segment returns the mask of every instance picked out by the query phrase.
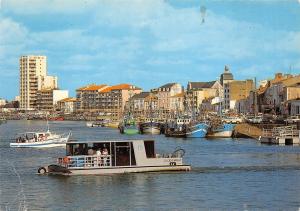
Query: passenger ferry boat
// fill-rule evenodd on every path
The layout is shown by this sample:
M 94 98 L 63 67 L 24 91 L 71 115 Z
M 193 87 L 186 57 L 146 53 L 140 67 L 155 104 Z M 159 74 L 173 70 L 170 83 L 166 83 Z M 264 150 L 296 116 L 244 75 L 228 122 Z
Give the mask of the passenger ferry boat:
M 153 140 L 114 140 L 110 141 L 86 141 L 88 142 L 71 141 L 66 144 L 66 156 L 58 159 L 56 164 L 38 168 L 38 173 L 43 174 L 45 173 L 57 175 L 99 175 L 125 173 L 144 172 L 169 171 L 190 171 L 192 166 L 183 164 L 183 157 L 185 152 L 183 149 L 177 148 L 172 154 L 162 155 L 156 154 Z
M 16 138 L 16 142 L 12 143 L 10 143 L 10 147 L 14 147 L 33 148 L 43 148 L 56 147 L 65 146 L 71 135 L 70 131 L 68 135 L 63 134 L 54 134 L 47 130 L 47 132 L 27 132 Z

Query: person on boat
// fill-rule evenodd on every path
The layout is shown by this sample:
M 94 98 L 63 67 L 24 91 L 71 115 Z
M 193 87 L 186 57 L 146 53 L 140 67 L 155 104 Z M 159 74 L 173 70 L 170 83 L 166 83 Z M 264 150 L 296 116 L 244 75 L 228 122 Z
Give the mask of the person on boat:
M 101 151 L 99 147 L 96 151 L 97 158 L 98 164 L 98 166 L 102 166 L 103 164 L 101 157 Z
M 98 150 L 97 148 L 96 154 L 97 156 L 101 156 L 101 152 L 100 147 Z
M 102 155 L 106 156 L 103 158 L 104 164 L 105 167 L 107 164 L 107 157 L 105 157 L 109 155 L 107 154 L 109 154 L 107 149 L 108 148 L 104 147 L 102 153 Z
M 108 155 L 108 151 L 107 148 L 103 148 L 102 155 Z

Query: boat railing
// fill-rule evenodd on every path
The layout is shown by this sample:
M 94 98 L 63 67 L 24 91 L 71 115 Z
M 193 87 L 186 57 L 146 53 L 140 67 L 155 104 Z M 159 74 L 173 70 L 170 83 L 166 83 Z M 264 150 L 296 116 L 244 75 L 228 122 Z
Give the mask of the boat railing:
M 58 164 L 68 168 L 98 168 L 112 166 L 112 164 L 111 155 L 96 155 L 88 156 L 84 155 L 80 155 L 78 156 L 68 156 L 60 158 L 58 158 Z

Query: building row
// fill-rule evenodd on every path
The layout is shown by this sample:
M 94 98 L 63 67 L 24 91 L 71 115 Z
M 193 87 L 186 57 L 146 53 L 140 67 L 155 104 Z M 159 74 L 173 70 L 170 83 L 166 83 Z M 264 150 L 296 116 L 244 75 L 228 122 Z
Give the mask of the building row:
M 47 75 L 47 58 L 44 56 L 22 56 L 20 59 L 20 108 L 24 110 L 38 110 L 51 112 L 56 111 L 68 114 L 74 113 L 91 114 L 116 121 L 122 119 L 124 115 L 131 115 L 137 118 L 159 118 L 164 119 L 186 114 L 202 114 L 208 112 L 231 111 L 238 113 L 243 113 L 272 112 L 278 114 L 299 114 L 300 82 L 300 76 L 284 75 L 279 73 L 272 79 L 261 82 L 261 86 L 256 89 L 256 83 L 252 79 L 242 80 L 235 80 L 233 75 L 226 65 L 218 80 L 211 81 L 207 82 L 195 81 L 188 82 L 185 87 L 178 83 L 168 83 L 148 91 L 144 91 L 140 88 L 131 84 L 120 84 L 116 85 L 98 84 L 100 85 L 92 84 L 76 89 L 76 98 L 69 97 L 68 90 L 60 90 L 58 87 L 58 77 Z

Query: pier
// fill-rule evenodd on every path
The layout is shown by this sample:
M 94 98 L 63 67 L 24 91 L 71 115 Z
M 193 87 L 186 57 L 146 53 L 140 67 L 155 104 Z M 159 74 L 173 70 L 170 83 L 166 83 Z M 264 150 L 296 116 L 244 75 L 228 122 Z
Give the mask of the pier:
M 297 129 L 296 125 L 291 125 L 293 126 L 287 126 L 275 127 L 272 129 L 263 129 L 262 134 L 263 135 L 259 137 L 260 142 L 263 143 L 271 144 L 288 145 L 299 144 L 300 131 L 298 130 Z

